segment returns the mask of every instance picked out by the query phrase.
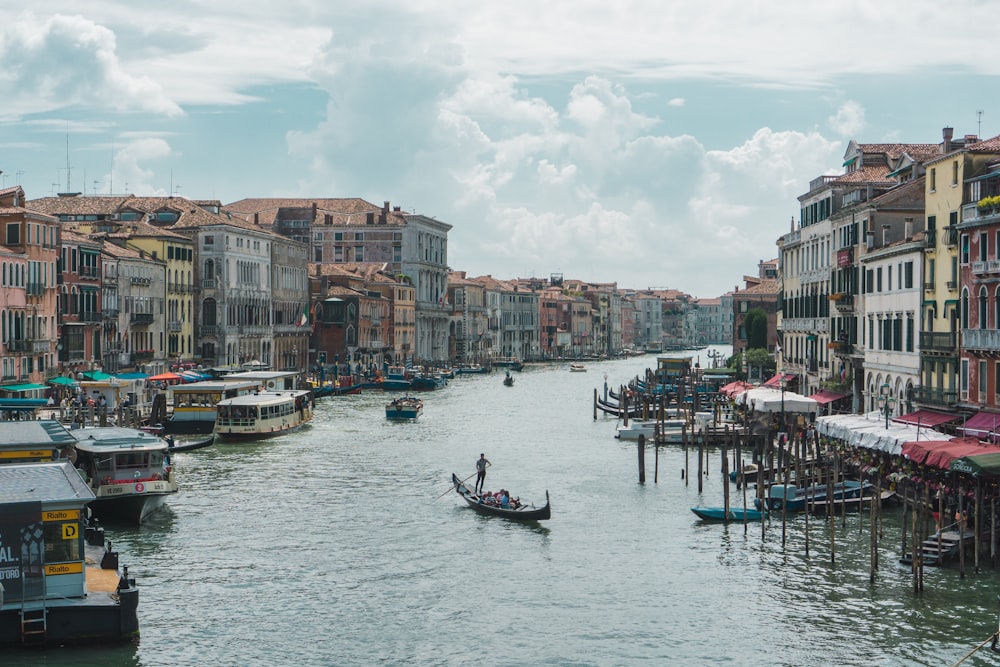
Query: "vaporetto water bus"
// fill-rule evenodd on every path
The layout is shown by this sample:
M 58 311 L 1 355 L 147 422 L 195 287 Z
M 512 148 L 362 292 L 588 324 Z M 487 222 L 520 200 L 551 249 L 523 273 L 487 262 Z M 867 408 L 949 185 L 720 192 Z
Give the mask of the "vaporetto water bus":
M 255 440 L 282 435 L 293 432 L 310 422 L 313 418 L 314 401 L 311 390 L 288 390 L 286 391 L 260 392 L 223 400 L 218 403 L 215 427 L 216 438 L 225 441 L 240 441 Z
M 261 381 L 253 379 L 224 381 L 220 380 L 212 380 L 172 386 L 168 391 L 172 404 L 172 415 L 165 425 L 165 432 L 171 434 L 207 434 L 213 431 L 217 414 L 217 404 L 223 400 L 253 393 L 261 388 Z

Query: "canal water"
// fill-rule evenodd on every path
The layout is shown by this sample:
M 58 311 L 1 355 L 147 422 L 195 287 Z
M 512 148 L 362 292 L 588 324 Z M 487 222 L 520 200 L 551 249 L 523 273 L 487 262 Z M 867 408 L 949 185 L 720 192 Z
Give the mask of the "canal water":
M 805 521 L 795 518 L 787 528 L 784 547 L 780 522 L 770 522 L 762 539 L 760 526 L 701 524 L 689 507 L 722 504 L 722 482 L 716 453 L 699 496 L 696 479 L 682 480 L 685 456 L 679 447 L 661 448 L 658 462 L 648 449 L 646 484 L 638 483 L 636 445 L 614 439 L 615 418 L 593 415 L 593 389 L 626 382 L 656 362 L 649 356 L 587 364 L 588 373 L 570 373 L 567 364 L 528 367 L 508 389 L 499 374 L 457 377 L 443 390 L 425 394 L 425 413 L 417 423 L 393 423 L 384 419 L 385 394 L 320 399 L 313 427 L 299 434 L 249 445 L 219 445 L 174 456 L 182 489 L 154 519 L 137 529 L 109 525 L 108 534 L 140 585 L 141 640 L 137 646 L 4 652 L 2 665 L 264 665 L 477 664 L 492 665 L 952 665 L 996 630 L 999 574 L 989 569 L 960 578 L 957 567 L 927 571 L 923 593 L 914 595 L 909 570 L 897 564 L 900 548 L 899 517 L 889 512 L 875 585 L 869 584 L 869 532 L 854 515 L 835 531 L 836 561 L 831 563 L 829 533 L 810 521 L 810 555 L 805 556 Z M 474 514 L 450 488 L 450 473 L 469 477 L 481 452 L 491 461 L 486 484 L 540 504 L 551 493 L 552 519 L 537 525 L 521 525 Z M 996 664 L 996 656 L 983 649 L 964 665 Z

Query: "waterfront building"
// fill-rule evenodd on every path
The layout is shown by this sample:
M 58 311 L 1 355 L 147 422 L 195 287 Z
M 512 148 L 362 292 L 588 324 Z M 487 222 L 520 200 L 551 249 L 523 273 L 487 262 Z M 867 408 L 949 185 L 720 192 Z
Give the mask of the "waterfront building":
M 448 354 L 449 316 L 445 309 L 448 267 L 447 234 L 452 226 L 428 216 L 405 212 L 398 206 L 391 208 L 388 200 L 380 207 L 358 198 L 248 198 L 226 205 L 223 210 L 274 233 L 308 243 L 311 262 L 323 264 L 368 263 L 386 266 L 392 273 L 405 277 L 416 293 L 413 350 L 409 353 L 420 361 L 444 361 Z
M 58 221 L 54 218 L 28 208 L 22 187 L 16 186 L 0 190 L 0 225 L 3 231 L 2 241 L 5 251 L 1 281 L 10 300 L 0 307 L 0 314 L 5 327 L 0 340 L 3 349 L 0 361 L 4 386 L 10 387 L 12 382 L 20 386 L 37 385 L 57 373 L 56 359 L 58 283 L 59 237 Z
M 164 301 L 166 278 L 166 263 L 147 255 L 144 251 L 120 246 L 115 243 L 105 243 L 102 247 L 102 293 L 108 305 L 104 324 L 108 345 L 101 357 L 94 361 L 107 372 L 116 372 L 131 367 L 154 376 L 166 370 L 167 364 L 163 346 L 166 327 Z
M 867 412 L 880 409 L 879 400 L 884 391 L 894 399 L 882 408 L 893 416 L 912 413 L 914 388 L 919 385 L 920 357 L 918 346 L 919 316 L 922 307 L 923 291 L 922 270 L 924 242 L 923 233 L 912 233 L 912 220 L 908 220 L 901 240 L 884 242 L 866 251 L 860 261 L 860 270 L 864 278 L 863 297 L 857 301 L 863 320 L 860 348 L 863 352 L 864 388 L 862 410 Z M 846 386 L 848 368 L 843 364 L 839 370 L 841 381 Z M 922 181 L 911 182 L 922 193 Z M 876 200 L 896 195 L 894 190 Z M 899 190 L 910 190 L 910 184 L 904 184 Z
M 59 287 L 57 324 L 58 330 L 57 356 L 60 364 L 60 371 L 80 372 L 91 369 L 96 361 L 102 357 L 101 350 L 105 340 L 101 299 L 101 243 L 67 229 L 63 229 L 60 234 Z
M 656 295 L 648 291 L 640 291 L 635 294 L 634 299 L 636 306 L 636 345 L 645 349 L 652 345 L 658 348 L 662 345 L 663 308 L 661 299 Z M 728 345 L 731 339 L 726 339 Z
M 962 196 L 960 221 L 955 226 L 958 239 L 960 348 L 959 353 L 959 407 L 970 411 L 979 410 L 995 413 L 1000 409 L 1000 309 L 1000 136 L 982 141 L 967 142 L 951 168 L 947 162 L 943 164 L 944 175 L 957 171 Z M 996 416 L 990 416 L 990 438 L 996 439 Z M 940 188 L 946 184 L 939 181 L 936 185 Z
M 464 271 L 450 271 L 448 278 L 448 295 L 446 301 L 449 305 L 450 318 L 449 331 L 449 358 L 462 363 L 478 363 L 491 358 L 492 340 L 488 334 L 489 328 L 486 301 L 486 292 L 481 282 L 469 279 Z
M 780 281 L 776 279 L 764 279 L 754 276 L 744 276 L 745 288 L 734 292 L 733 296 L 734 318 L 734 329 L 733 350 L 734 354 L 748 350 L 748 332 L 745 325 L 745 321 L 748 313 L 755 308 L 761 308 L 767 316 L 767 352 L 775 353 L 777 338 L 778 314 L 778 305 L 781 286 Z
M 920 332 L 921 380 L 913 395 L 916 406 L 954 412 L 960 401 L 968 401 L 969 363 L 959 364 L 959 331 L 963 321 L 960 317 L 960 258 L 965 265 L 971 261 L 970 245 L 959 248 L 964 182 L 986 172 L 986 165 L 1000 153 L 996 141 L 978 142 L 976 137 L 968 135 L 956 141 L 951 128 L 944 128 L 940 156 L 925 162 L 925 216 L 924 293 Z M 981 143 L 975 151 L 971 149 Z
M 217 215 L 196 207 L 170 226 L 173 231 L 187 236 L 194 241 L 197 254 L 195 282 L 199 289 L 199 300 L 195 315 L 198 331 L 199 357 L 206 366 L 236 366 L 250 362 L 273 368 L 276 361 L 274 355 L 272 247 L 275 235 L 233 216 Z
M 309 252 L 309 243 L 274 234 L 271 238 L 270 276 L 273 335 L 274 350 L 272 367 L 276 370 L 289 370 L 296 371 L 308 368 L 317 359 L 310 349 L 312 314 L 310 308 L 310 288 L 307 264 Z

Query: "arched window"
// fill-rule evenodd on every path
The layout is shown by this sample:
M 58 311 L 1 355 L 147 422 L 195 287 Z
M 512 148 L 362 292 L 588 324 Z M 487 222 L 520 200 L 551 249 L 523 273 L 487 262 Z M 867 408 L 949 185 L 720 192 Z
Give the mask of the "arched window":
M 960 323 L 962 329 L 969 329 L 969 302 L 970 298 L 968 289 L 966 288 L 962 290 L 960 316 Z
M 978 314 L 978 329 L 986 329 L 987 327 L 988 316 L 987 311 L 987 290 L 985 286 L 981 286 L 979 293 Z

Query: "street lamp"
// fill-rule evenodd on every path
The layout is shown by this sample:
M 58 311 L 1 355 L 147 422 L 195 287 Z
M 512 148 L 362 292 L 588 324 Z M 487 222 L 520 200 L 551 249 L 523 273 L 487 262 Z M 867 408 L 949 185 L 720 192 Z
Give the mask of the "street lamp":
M 886 383 L 880 386 L 880 393 L 877 400 L 880 411 L 884 414 L 885 420 L 885 428 L 889 429 L 889 419 L 892 414 L 895 403 L 895 398 L 890 395 L 891 388 L 889 384 Z

